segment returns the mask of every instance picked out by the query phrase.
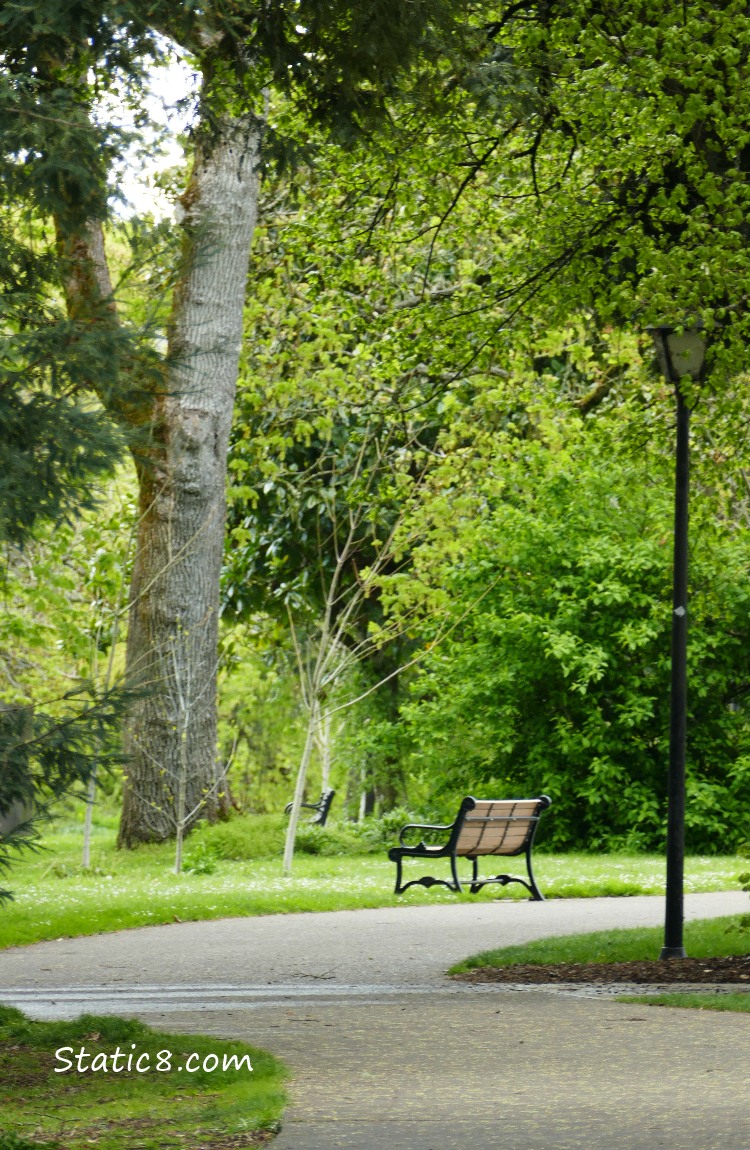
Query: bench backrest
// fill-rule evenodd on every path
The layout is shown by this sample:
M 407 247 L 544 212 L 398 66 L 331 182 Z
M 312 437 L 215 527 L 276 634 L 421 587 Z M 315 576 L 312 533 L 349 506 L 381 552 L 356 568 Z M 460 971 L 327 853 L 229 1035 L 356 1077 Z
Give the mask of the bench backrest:
M 310 825 L 324 826 L 326 822 L 335 793 L 335 790 L 328 788 L 322 792 L 319 801 L 315 805 L 317 812 L 309 821 Z
M 463 801 L 454 829 L 455 839 L 454 851 L 458 856 L 511 855 L 522 853 L 533 839 L 540 815 L 551 803 L 545 795 L 540 798 L 512 800 L 477 800 L 469 797 Z

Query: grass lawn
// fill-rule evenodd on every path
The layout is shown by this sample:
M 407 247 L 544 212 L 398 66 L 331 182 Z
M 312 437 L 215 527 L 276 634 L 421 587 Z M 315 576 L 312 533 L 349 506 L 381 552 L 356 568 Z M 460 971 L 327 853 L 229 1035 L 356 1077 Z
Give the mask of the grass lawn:
M 94 1143 L 102 1150 L 159 1150 L 186 1146 L 212 1150 L 265 1144 L 277 1128 L 285 1099 L 283 1066 L 269 1055 L 244 1044 L 200 1036 L 157 1033 L 139 1022 L 89 1015 L 72 1022 L 43 1023 L 30 1021 L 15 1009 L 0 1006 L 0 1150 L 63 1150 L 87 1150 Z M 170 1070 L 156 1069 L 158 1052 L 170 1052 Z M 76 1059 L 83 1048 L 86 1056 L 79 1073 Z M 235 1058 L 224 1071 L 224 1057 Z M 111 1059 L 119 1047 L 119 1060 Z M 132 1052 L 130 1071 L 126 1059 Z M 191 1072 L 184 1065 L 189 1059 Z
M 242 857 L 252 852 L 253 819 L 239 819 L 193 836 L 187 844 L 187 860 L 208 873 L 184 873 L 176 877 L 171 871 L 173 848 L 168 845 L 143 847 L 136 851 L 116 851 L 113 826 L 95 826 L 90 869 L 81 869 L 81 825 L 59 825 L 45 838 L 45 852 L 21 857 L 7 879 L 16 901 L 0 908 L 0 947 L 159 923 L 301 911 L 316 911 L 526 897 L 523 887 L 487 887 L 478 895 L 456 895 L 443 888 L 413 888 L 397 899 L 393 894 L 395 866 L 387 860 L 385 847 L 375 853 L 334 857 L 297 853 L 292 878 L 282 878 L 280 857 Z M 538 854 L 534 870 L 543 893 L 550 898 L 664 893 L 664 859 L 660 856 Z M 747 867 L 747 859 L 732 857 L 688 858 L 686 865 L 686 891 L 737 889 L 737 875 Z M 523 875 L 523 860 L 511 859 L 507 869 Z M 413 867 L 414 878 L 425 872 L 420 860 Z
M 656 927 L 624 929 L 563 936 L 535 941 L 527 944 L 491 950 L 470 957 L 453 967 L 449 973 L 457 973 L 483 966 L 504 966 L 520 963 L 544 964 L 563 963 L 621 962 L 658 958 L 663 941 L 663 928 Z M 746 954 L 750 948 L 750 932 L 735 929 L 742 915 L 708 920 L 699 920 L 686 923 L 684 928 L 685 946 L 689 955 L 696 958 Z
M 616 1001 L 646 1005 L 718 1011 L 750 1013 L 750 993 L 726 993 L 676 992 L 653 995 L 631 996 L 620 996 Z

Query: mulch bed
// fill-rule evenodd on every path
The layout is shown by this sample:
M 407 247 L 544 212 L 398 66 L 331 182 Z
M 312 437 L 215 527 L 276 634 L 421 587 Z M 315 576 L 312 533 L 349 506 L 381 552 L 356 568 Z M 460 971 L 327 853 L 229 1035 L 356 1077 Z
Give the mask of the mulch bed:
M 518 964 L 500 967 L 481 967 L 452 976 L 457 980 L 467 982 L 488 982 L 526 984 L 561 983 L 637 983 L 650 984 L 683 983 L 750 983 L 750 954 L 724 957 L 672 959 L 664 961 L 649 960 L 611 963 Z

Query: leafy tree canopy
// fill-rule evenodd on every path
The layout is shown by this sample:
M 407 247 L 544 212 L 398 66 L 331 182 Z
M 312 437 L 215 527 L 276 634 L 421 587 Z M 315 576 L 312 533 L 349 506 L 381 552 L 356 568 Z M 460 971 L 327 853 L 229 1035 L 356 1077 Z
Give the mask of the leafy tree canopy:
M 485 793 L 550 793 L 557 809 L 550 831 L 555 846 L 653 848 L 662 846 L 667 754 L 672 507 L 668 462 L 651 450 L 636 459 L 620 452 L 608 433 L 582 433 L 569 422 L 561 439 L 561 420 L 538 439 L 514 444 L 499 438 L 473 471 L 471 485 L 448 477 L 426 514 L 424 547 L 414 558 L 428 599 L 440 595 L 459 626 L 423 663 L 406 716 L 411 732 L 413 769 L 423 782 L 451 797 L 480 787 Z M 736 529 L 725 492 L 705 490 L 692 524 L 694 553 L 690 651 L 689 840 L 692 850 L 714 851 L 745 839 L 748 774 L 748 551 L 744 533 Z M 396 581 L 390 591 L 396 602 L 402 590 Z M 422 629 L 428 644 L 435 631 Z
M 739 2 L 669 4 L 658 0 L 606 4 L 571 0 L 562 4 L 522 3 L 509 5 L 488 30 L 494 50 L 472 75 L 471 138 L 465 161 L 474 162 L 473 183 L 482 177 L 505 199 L 511 226 L 498 235 L 505 249 L 494 283 L 494 298 L 514 308 L 546 306 L 559 319 L 574 309 L 594 310 L 601 324 L 632 325 L 642 330 L 649 324 L 703 322 L 710 337 L 709 365 L 723 384 L 745 366 L 749 272 L 747 234 L 750 162 L 747 136 L 750 59 L 750 16 Z M 526 100 L 521 110 L 498 97 L 498 90 L 523 92 Z

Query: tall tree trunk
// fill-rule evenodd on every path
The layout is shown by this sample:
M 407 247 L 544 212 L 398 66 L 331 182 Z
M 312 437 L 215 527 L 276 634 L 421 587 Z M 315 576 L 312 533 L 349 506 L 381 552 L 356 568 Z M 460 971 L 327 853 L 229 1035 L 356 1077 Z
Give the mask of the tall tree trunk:
M 183 197 L 183 274 L 174 298 L 165 393 L 156 401 L 150 453 L 138 460 L 140 522 L 132 582 L 127 657 L 128 681 L 141 687 L 126 728 L 127 771 L 118 843 L 123 846 L 169 838 L 176 830 L 175 800 L 182 780 L 184 808 L 211 817 L 217 808 L 216 692 L 219 580 L 224 538 L 226 457 L 235 393 L 249 255 L 256 218 L 259 127 L 257 119 L 225 120 L 198 147 L 190 183 Z M 187 714 L 186 761 L 181 761 L 180 709 Z M 189 672 L 177 683 L 175 668 L 188 664 Z

